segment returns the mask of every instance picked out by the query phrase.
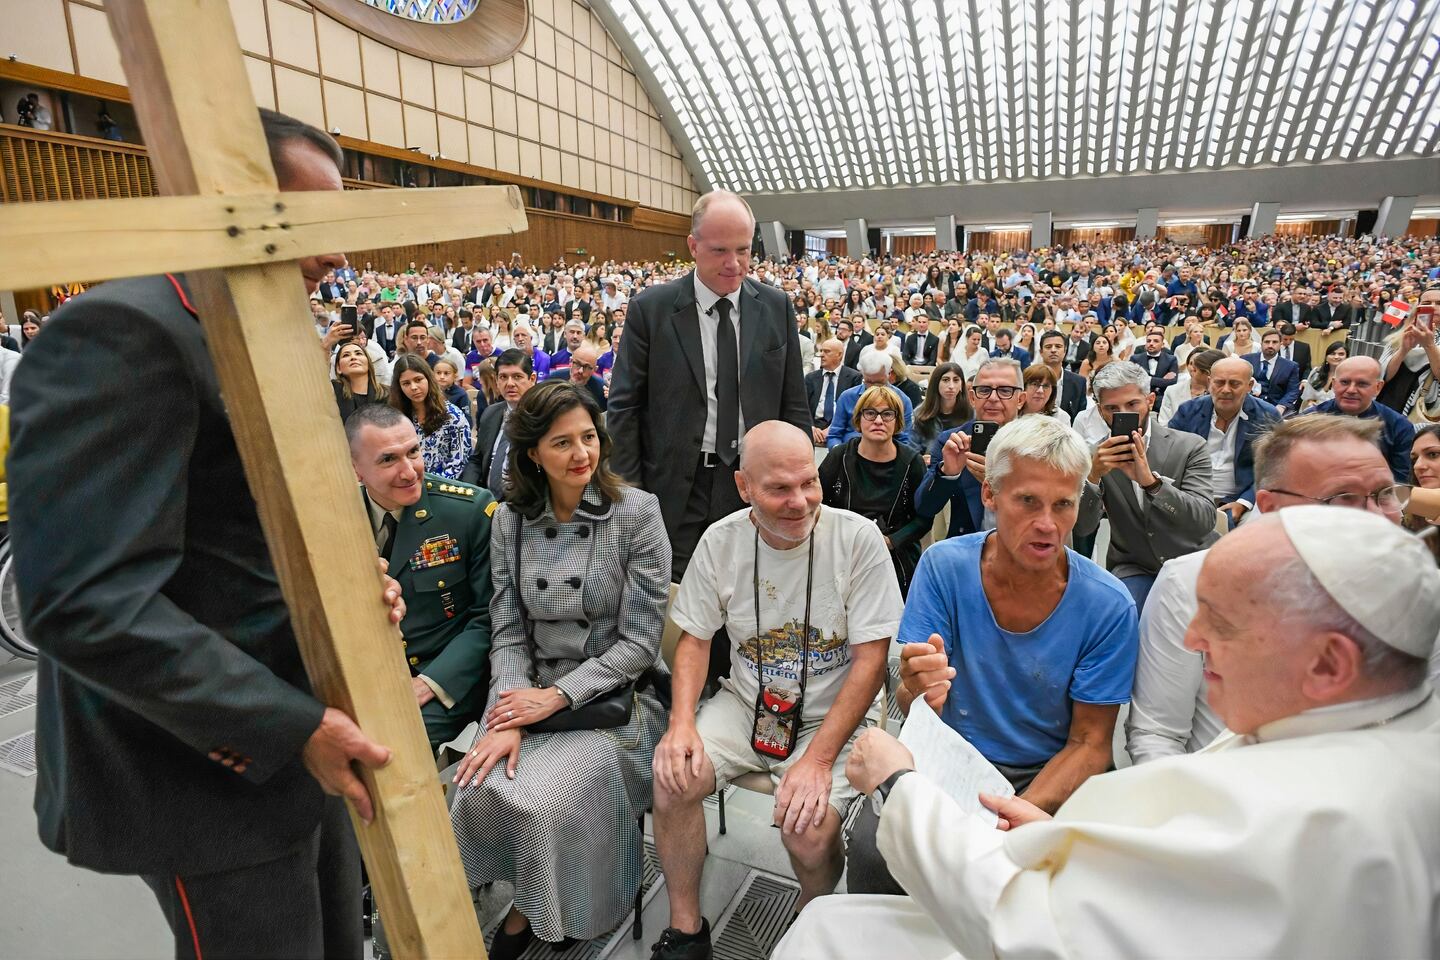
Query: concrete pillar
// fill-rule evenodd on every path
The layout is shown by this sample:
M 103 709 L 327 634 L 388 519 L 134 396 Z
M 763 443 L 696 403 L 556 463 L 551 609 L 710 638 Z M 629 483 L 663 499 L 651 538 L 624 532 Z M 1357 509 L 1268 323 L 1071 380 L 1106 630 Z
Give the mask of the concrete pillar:
M 955 249 L 956 227 L 956 217 L 952 214 L 947 215 L 939 215 L 934 218 L 936 239 L 936 252 L 952 251 Z
M 854 259 L 861 259 L 867 256 L 869 248 L 868 235 L 868 224 L 864 218 L 846 220 L 845 225 L 847 241 L 847 257 Z
M 1048 211 L 1032 213 L 1032 221 L 1030 244 L 1031 248 L 1049 247 L 1052 240 L 1052 226 L 1053 220 L 1052 213 Z
M 1417 197 L 1386 196 L 1381 203 L 1374 231 L 1375 235 L 1392 238 L 1402 236 L 1407 228 L 1417 201 Z
M 762 246 L 766 256 L 777 260 L 785 258 L 789 253 L 784 225 L 778 221 L 766 221 L 759 224 Z
M 1281 205 L 1277 202 L 1257 202 L 1253 204 L 1251 212 L 1247 238 L 1256 238 L 1269 235 L 1274 233 Z
M 1136 216 L 1136 231 L 1135 236 L 1137 240 L 1153 239 L 1157 236 L 1159 208 L 1138 208 Z

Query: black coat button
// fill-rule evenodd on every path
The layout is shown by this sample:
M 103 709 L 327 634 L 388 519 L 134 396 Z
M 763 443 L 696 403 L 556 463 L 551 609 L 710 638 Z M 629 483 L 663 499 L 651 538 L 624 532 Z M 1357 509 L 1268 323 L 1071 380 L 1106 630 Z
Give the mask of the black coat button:
M 581 578 L 577 576 L 570 577 L 567 581 L 572 588 L 579 589 L 582 584 Z
M 578 536 L 583 539 L 588 538 L 590 534 L 590 527 L 581 527 L 577 532 Z
M 544 590 L 548 588 L 548 581 L 544 578 L 540 578 L 536 582 L 537 589 Z
M 544 534 L 547 539 L 553 539 L 557 537 L 558 531 L 553 527 L 547 527 Z

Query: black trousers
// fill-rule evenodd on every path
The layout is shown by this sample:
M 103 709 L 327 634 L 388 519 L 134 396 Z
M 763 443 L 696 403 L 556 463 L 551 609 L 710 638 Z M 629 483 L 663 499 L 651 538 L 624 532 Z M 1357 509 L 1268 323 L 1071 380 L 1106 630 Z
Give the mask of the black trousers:
M 207 874 L 145 875 L 141 877 L 155 894 L 174 935 L 176 960 L 219 960 L 223 958 L 335 958 L 359 960 L 364 946 L 361 907 L 361 868 L 359 851 L 344 804 L 339 798 L 327 797 L 321 822 L 313 834 L 283 856 L 258 865 Z
M 882 854 L 878 849 L 877 836 L 879 820 L 868 797 L 862 797 L 857 801 L 863 804 L 863 808 L 856 818 L 847 839 L 846 862 L 846 893 L 903 896 L 907 893 L 890 872 Z M 1017 768 L 996 765 L 997 770 L 1010 781 L 1017 794 L 1022 793 L 1043 767 Z
M 695 477 L 682 518 L 672 538 L 672 581 L 679 584 L 703 532 L 712 524 L 746 506 L 739 494 L 735 479 L 736 467 L 720 464 L 706 467 L 703 453 L 697 463 Z M 711 644 L 708 677 L 711 681 L 729 672 L 729 645 L 722 633 Z

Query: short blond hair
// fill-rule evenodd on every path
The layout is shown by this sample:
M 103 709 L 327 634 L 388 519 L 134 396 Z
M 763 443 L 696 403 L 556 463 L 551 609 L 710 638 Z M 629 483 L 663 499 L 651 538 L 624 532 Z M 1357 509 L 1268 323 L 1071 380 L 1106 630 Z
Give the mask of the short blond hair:
M 896 414 L 896 433 L 904 429 L 904 408 L 897 391 L 886 385 L 868 387 L 862 392 L 856 403 L 852 416 L 852 423 L 855 429 L 859 431 L 863 411 L 872 408 L 890 409 Z

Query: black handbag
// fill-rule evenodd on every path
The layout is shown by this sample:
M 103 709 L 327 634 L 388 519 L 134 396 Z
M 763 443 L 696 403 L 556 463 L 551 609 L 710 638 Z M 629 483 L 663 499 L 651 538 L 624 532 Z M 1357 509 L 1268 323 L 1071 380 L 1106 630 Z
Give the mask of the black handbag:
M 582 706 L 565 708 L 538 722 L 526 725 L 525 729 L 530 732 L 557 732 L 561 731 L 616 728 L 629 724 L 635 700 L 638 682 L 633 681 L 596 697 Z M 529 665 L 529 675 L 533 686 L 540 686 L 537 663 L 537 648 L 521 588 L 522 544 L 524 519 L 518 511 L 514 511 L 516 519 L 515 532 L 514 574 L 515 592 Z

